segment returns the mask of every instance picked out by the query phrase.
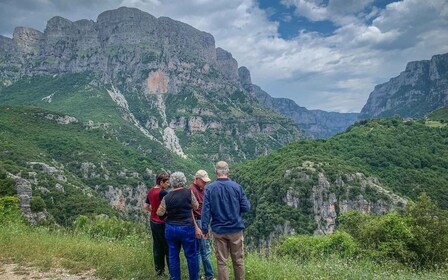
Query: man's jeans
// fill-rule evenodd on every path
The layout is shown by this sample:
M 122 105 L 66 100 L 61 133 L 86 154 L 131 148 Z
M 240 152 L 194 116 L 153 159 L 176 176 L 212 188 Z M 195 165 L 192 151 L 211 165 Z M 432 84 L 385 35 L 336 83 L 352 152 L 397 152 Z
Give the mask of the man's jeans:
M 168 243 L 169 255 L 169 264 L 170 280 L 181 280 L 180 259 L 179 255 L 182 246 L 184 254 L 187 260 L 189 275 L 189 280 L 197 280 L 199 277 L 198 246 L 197 240 L 195 234 L 195 226 L 184 226 L 178 225 L 166 224 L 165 233 L 166 239 Z
M 198 263 L 200 264 L 202 258 L 202 263 L 206 280 L 210 280 L 214 278 L 214 274 L 212 266 L 210 259 L 211 251 L 211 244 L 210 239 L 206 239 L 203 238 L 199 239 L 198 238 L 199 246 Z M 197 224 L 201 226 L 201 220 L 197 220 Z

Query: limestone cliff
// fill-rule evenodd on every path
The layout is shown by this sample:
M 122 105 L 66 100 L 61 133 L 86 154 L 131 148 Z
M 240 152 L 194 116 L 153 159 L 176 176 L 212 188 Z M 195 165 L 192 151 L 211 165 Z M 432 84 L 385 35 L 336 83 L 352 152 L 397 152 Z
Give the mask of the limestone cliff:
M 374 90 L 370 95 L 368 100 L 361 112 L 360 118 L 365 118 L 388 117 L 396 115 L 403 117 L 422 117 L 435 110 L 448 104 L 448 54 L 434 55 L 430 60 L 415 61 L 408 63 L 405 70 L 398 76 L 383 84 L 377 85 Z
M 24 27 L 16 28 L 12 39 L 0 36 L 0 93 L 15 84 L 30 84 L 29 77 L 50 76 L 56 79 L 65 75 L 88 74 L 89 80 L 85 86 L 85 92 L 93 89 L 107 92 L 123 118 L 151 141 L 155 141 L 181 157 L 187 158 L 192 157 L 207 161 L 219 159 L 238 161 L 255 157 L 276 149 L 285 144 L 303 137 L 297 126 L 290 120 L 263 107 L 240 83 L 237 62 L 228 51 L 216 47 L 212 34 L 200 31 L 184 23 L 165 17 L 158 18 L 137 9 L 124 7 L 101 13 L 96 21 L 88 20 L 71 21 L 58 16 L 51 18 L 43 32 Z M 46 108 L 58 97 L 57 93 L 50 91 L 26 104 Z M 0 100 L 16 105 L 14 97 L 0 94 Z M 79 121 L 86 117 L 81 114 L 73 115 Z

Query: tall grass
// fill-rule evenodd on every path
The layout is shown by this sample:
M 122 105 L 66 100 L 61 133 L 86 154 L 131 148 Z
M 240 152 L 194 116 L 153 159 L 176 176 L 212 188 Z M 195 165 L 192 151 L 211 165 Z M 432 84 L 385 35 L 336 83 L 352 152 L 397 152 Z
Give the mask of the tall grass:
M 75 274 L 87 271 L 95 271 L 96 276 L 107 279 L 156 279 L 153 267 L 152 251 L 150 235 L 144 238 L 133 236 L 117 241 L 110 241 L 94 239 L 86 234 L 76 233 L 65 230 L 50 230 L 46 228 L 32 228 L 23 224 L 10 223 L 0 228 L 0 259 L 17 263 L 35 266 L 44 270 L 56 267 L 62 267 Z M 448 279 L 448 267 L 426 272 L 416 272 L 411 269 L 395 263 L 377 264 L 371 261 L 345 259 L 337 257 L 331 258 L 314 258 L 307 261 L 299 261 L 286 257 L 272 256 L 266 257 L 250 251 L 245 257 L 246 276 L 247 280 L 264 279 L 270 280 L 301 279 Z M 182 267 L 183 279 L 188 279 L 188 274 L 184 261 Z M 216 264 L 213 257 L 213 263 L 216 269 Z

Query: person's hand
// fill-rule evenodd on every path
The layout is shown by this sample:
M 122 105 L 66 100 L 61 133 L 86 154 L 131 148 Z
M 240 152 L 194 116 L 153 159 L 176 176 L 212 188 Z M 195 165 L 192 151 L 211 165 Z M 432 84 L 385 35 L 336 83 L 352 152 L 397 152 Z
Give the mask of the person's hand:
M 195 230 L 196 236 L 198 239 L 203 237 L 201 229 L 199 227 L 195 227 Z

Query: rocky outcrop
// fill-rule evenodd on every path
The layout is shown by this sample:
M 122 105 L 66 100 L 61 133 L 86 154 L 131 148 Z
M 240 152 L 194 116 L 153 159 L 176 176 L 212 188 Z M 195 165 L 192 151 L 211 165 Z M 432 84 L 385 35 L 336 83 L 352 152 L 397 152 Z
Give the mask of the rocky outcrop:
M 233 57 L 231 53 L 221 48 L 217 48 L 216 51 L 217 65 L 217 69 L 228 79 L 232 81 L 238 81 L 238 63 Z
M 337 219 L 342 213 L 353 210 L 363 213 L 380 215 L 397 210 L 404 210 L 408 201 L 383 187 L 377 178 L 368 176 L 362 173 L 347 173 L 332 179 L 330 175 L 325 172 L 326 164 L 308 161 L 303 161 L 300 166 L 285 171 L 282 179 L 283 195 L 282 199 L 285 206 L 275 206 L 277 210 L 286 206 L 289 210 L 284 210 L 280 223 L 274 224 L 273 229 L 266 233 L 257 240 L 253 240 L 251 245 L 261 249 L 269 249 L 274 242 L 279 240 L 281 236 L 288 236 L 300 230 L 299 220 L 289 219 L 284 217 L 298 217 L 300 213 L 304 213 L 314 220 L 314 235 L 324 235 L 333 233 L 337 225 Z M 253 198 L 257 200 L 263 198 Z
M 32 225 L 36 225 L 49 219 L 50 217 L 49 213 L 45 210 L 37 212 L 33 212 L 31 209 L 31 200 L 33 196 L 32 185 L 29 181 L 21 177 L 11 174 L 7 175 L 14 179 L 16 187 L 18 198 L 19 196 L 19 206 L 25 219 Z
M 104 196 L 109 202 L 111 206 L 118 210 L 125 212 L 129 212 L 137 210 L 142 210 L 144 206 L 146 200 L 147 190 L 147 186 L 142 183 L 135 187 L 129 186 L 115 187 L 117 186 L 108 185 L 105 191 L 101 191 L 97 188 Z
M 403 117 L 422 117 L 435 110 L 448 104 L 448 54 L 434 55 L 430 60 L 416 61 L 408 63 L 404 72 L 400 73 L 400 75 L 383 84 L 377 85 L 374 90 L 370 95 L 366 104 L 362 109 L 360 117 L 364 119 L 382 117 L 390 117 L 396 115 Z
M 328 112 L 320 110 L 309 110 L 304 107 L 300 107 L 292 100 L 285 98 L 273 98 L 259 87 L 255 85 L 249 85 L 249 90 L 253 93 L 259 102 L 269 108 L 292 119 L 308 136 L 315 138 L 327 138 L 336 134 L 344 131 L 351 125 L 357 121 L 359 113 L 346 113 Z M 245 81 L 246 88 L 248 84 Z

